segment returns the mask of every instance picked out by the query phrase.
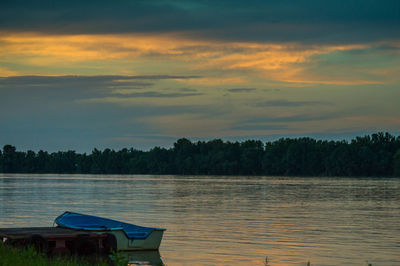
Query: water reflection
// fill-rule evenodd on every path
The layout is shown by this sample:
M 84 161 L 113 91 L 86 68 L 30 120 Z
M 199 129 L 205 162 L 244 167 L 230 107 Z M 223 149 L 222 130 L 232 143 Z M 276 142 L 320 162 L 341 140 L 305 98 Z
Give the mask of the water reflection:
M 100 176 L 65 175 L 0 175 L 0 227 L 39 226 L 51 226 L 54 218 L 67 210 L 106 217 L 140 225 L 167 228 L 161 245 L 162 261 L 159 252 L 143 259 L 139 253 L 133 253 L 131 263 L 149 263 L 156 266 L 159 262 L 169 265 L 238 265 L 264 265 L 266 255 L 270 265 L 303 265 L 310 260 L 312 265 L 364 265 L 366 260 L 375 265 L 400 265 L 400 179 L 358 178 L 316 178 L 172 176 Z
M 160 266 L 164 265 L 164 264 L 161 258 L 159 251 L 133 251 L 131 252 L 121 252 L 120 254 L 128 261 L 128 265 L 145 265 Z

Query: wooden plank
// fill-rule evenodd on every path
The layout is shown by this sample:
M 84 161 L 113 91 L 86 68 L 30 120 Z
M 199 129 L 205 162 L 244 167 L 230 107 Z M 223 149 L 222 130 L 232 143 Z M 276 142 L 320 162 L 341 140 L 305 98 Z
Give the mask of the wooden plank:
M 12 239 L 19 239 L 28 237 L 31 235 L 38 234 L 44 236 L 42 237 L 63 236 L 70 237 L 75 236 L 79 234 L 89 234 L 89 232 L 85 231 L 69 229 L 57 227 L 29 227 L 25 228 L 0 228 L 0 237 L 4 237 Z

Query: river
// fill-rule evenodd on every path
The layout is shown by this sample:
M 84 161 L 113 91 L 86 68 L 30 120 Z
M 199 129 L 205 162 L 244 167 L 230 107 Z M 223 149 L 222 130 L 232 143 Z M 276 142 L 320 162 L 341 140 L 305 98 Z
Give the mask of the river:
M 71 211 L 106 217 L 141 225 L 167 228 L 159 252 L 128 254 L 130 261 L 139 264 L 194 265 L 264 265 L 267 256 L 269 265 L 305 265 L 309 262 L 313 265 L 400 265 L 400 179 L 376 178 L 331 178 L 285 177 L 201 176 L 164 176 L 142 175 L 123 176 L 105 175 L 50 175 L 2 174 L 0 178 L 0 227 L 52 226 L 54 218 L 66 211 Z

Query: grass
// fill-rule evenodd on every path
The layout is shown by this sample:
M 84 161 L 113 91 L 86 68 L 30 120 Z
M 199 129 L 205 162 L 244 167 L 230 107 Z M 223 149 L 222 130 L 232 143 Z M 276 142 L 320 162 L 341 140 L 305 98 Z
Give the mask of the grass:
M 108 258 L 102 257 L 87 257 L 85 258 L 73 256 L 57 256 L 49 257 L 44 254 L 37 252 L 34 248 L 30 247 L 23 249 L 19 249 L 6 245 L 0 242 L 0 266 L 90 266 L 94 265 L 99 266 L 108 266 L 112 265 L 119 266 L 125 266 L 129 263 L 121 257 L 118 253 L 115 253 Z

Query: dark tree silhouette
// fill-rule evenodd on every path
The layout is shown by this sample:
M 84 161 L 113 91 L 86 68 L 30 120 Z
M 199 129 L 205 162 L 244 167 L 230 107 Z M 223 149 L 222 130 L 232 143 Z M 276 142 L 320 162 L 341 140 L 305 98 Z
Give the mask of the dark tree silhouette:
M 395 154 L 394 153 L 393 160 L 393 175 L 399 177 L 400 177 L 400 150 L 399 148 Z
M 37 153 L 33 151 L 21 152 L 11 145 L 5 145 L 0 153 L 0 172 L 9 173 L 54 173 L 115 174 L 175 174 L 230 175 L 327 176 L 400 176 L 400 137 L 395 137 L 387 133 L 378 133 L 370 135 L 357 137 L 349 142 L 345 141 L 326 141 L 309 138 L 282 138 L 276 141 L 264 143 L 258 140 L 249 140 L 242 142 L 227 142 L 217 139 L 206 142 L 202 141 L 194 142 L 184 138 L 177 140 L 171 149 L 156 147 L 148 151 L 143 151 L 125 148 L 118 151 L 108 149 L 102 150 L 94 149 L 91 154 L 79 154 L 74 151 L 49 153 L 41 150 Z

